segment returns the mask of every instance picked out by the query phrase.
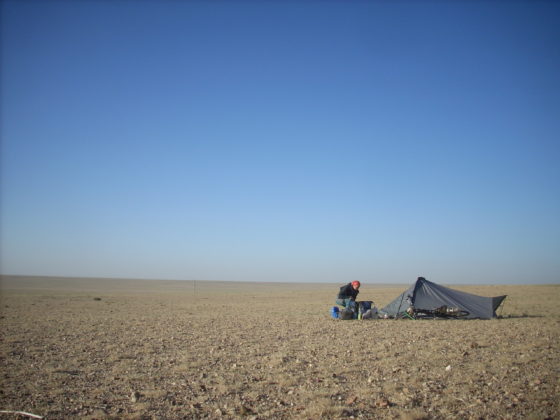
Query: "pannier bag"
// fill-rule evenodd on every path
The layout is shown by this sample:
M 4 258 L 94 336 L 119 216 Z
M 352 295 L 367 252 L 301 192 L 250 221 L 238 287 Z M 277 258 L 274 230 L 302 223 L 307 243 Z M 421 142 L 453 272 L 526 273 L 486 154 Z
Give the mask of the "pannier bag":
M 331 314 L 332 318 L 338 319 L 339 317 L 339 308 L 337 306 L 333 306 L 331 309 Z
M 354 313 L 355 313 L 352 309 L 348 308 L 345 308 L 339 312 L 339 318 L 343 320 L 349 320 L 354 318 Z
M 359 310 L 362 314 L 371 309 L 373 305 L 373 301 L 362 301 L 360 302 L 359 303 Z

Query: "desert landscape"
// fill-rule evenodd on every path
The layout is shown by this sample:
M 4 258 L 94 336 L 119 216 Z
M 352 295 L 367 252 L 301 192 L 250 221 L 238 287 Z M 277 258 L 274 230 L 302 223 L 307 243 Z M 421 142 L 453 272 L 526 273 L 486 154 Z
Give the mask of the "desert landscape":
M 335 320 L 329 316 L 340 284 L 255 283 L 51 278 L 2 276 L 0 286 L 1 358 L 0 419 L 29 418 L 30 414 L 47 419 L 194 419 L 203 418 L 292 419 L 349 418 L 380 419 L 560 419 L 560 315 L 557 304 L 560 299 L 560 285 L 450 286 L 456 289 L 485 296 L 508 295 L 495 320 Z M 359 300 L 373 300 L 380 309 L 410 285 L 382 285 L 363 282 Z

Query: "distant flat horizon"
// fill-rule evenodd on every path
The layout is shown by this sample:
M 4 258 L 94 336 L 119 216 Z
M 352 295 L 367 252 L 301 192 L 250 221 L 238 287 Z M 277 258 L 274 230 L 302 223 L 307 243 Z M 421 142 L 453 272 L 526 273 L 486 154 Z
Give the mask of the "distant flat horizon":
M 129 281 L 175 282 L 196 282 L 221 283 L 266 284 L 289 284 L 322 285 L 345 284 L 352 281 L 352 279 L 337 281 L 291 281 L 287 280 L 281 281 L 251 280 L 231 280 L 209 279 L 180 279 L 166 278 L 110 277 L 69 276 L 39 275 L 0 274 L 0 280 L 5 279 L 15 280 L 19 279 L 23 280 L 27 279 L 32 280 L 63 280 L 70 281 L 74 280 L 93 281 L 99 280 L 104 281 Z M 502 286 L 529 285 L 533 286 L 546 285 L 560 285 L 560 281 L 547 283 L 530 282 L 526 283 L 487 283 L 483 282 L 461 283 L 453 283 L 442 281 L 436 281 L 426 277 L 427 280 L 443 285 L 456 286 Z M 378 286 L 400 286 L 407 287 L 414 283 L 418 278 L 415 278 L 408 282 L 404 281 L 396 282 L 376 281 L 360 280 L 363 286 L 373 285 Z

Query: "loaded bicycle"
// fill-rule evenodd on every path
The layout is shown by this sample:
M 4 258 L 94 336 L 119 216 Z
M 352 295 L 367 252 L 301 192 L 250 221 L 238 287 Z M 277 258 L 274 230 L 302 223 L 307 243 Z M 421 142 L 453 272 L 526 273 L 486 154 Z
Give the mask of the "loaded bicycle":
M 415 308 L 412 306 L 408 308 L 405 312 L 401 314 L 400 318 L 419 319 L 435 319 L 439 318 L 446 319 L 458 319 L 466 317 L 470 314 L 469 312 L 456 307 L 448 307 L 445 305 L 437 308 L 431 309 L 425 309 Z
M 466 317 L 471 313 L 458 307 L 450 307 L 446 305 L 431 309 L 417 308 L 413 305 L 412 305 L 410 297 L 408 297 L 409 306 L 406 311 L 399 314 L 397 318 L 405 319 L 405 318 L 417 320 L 418 319 L 458 319 Z

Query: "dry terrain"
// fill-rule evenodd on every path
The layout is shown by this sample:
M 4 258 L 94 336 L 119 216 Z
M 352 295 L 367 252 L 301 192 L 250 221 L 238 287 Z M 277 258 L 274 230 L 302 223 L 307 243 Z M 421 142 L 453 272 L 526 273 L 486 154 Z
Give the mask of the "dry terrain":
M 89 279 L 32 278 L 2 276 L 0 286 L 0 410 L 28 412 L 49 419 L 149 419 L 184 418 L 311 419 L 328 418 L 401 419 L 560 419 L 560 310 L 560 286 L 461 286 L 456 289 L 487 296 L 508 294 L 499 320 L 381 320 L 345 321 L 332 319 L 329 315 L 339 284 L 320 284 L 196 282 Z M 363 284 L 360 297 L 382 307 L 408 287 Z M 25 418 L 19 414 L 3 413 L 1 419 Z

